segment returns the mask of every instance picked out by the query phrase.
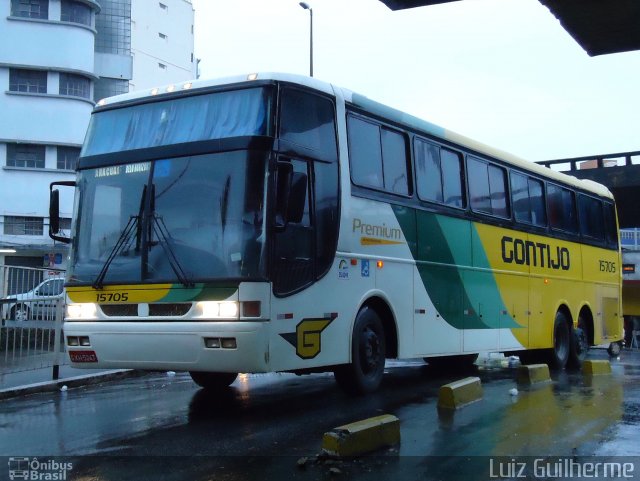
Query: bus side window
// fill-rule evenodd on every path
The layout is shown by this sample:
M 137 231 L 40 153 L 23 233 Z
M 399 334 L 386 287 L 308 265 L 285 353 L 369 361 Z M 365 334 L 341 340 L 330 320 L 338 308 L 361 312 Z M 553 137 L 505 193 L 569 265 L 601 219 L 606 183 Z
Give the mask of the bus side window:
M 604 214 L 605 224 L 606 240 L 610 247 L 617 249 L 618 247 L 618 230 L 616 222 L 616 214 L 614 204 L 608 202 L 604 202 Z
M 572 233 L 576 233 L 578 224 L 576 214 L 576 205 L 574 192 L 568 189 L 560 187 L 554 184 L 549 183 L 547 188 L 548 198 L 549 221 L 551 227 L 557 229 Z
M 581 234 L 585 236 L 599 240 L 604 240 L 605 236 L 604 216 L 601 201 L 597 199 L 580 194 L 578 198 L 579 213 Z
M 352 182 L 357 185 L 381 189 L 383 188 L 383 173 L 380 129 L 378 125 L 350 115 L 348 117 L 348 130 L 349 152 Z

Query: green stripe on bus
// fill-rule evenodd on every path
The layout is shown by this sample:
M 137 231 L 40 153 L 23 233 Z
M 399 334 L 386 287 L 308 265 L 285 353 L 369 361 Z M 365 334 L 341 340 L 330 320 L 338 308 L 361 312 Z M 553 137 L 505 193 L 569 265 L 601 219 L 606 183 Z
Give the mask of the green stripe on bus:
M 177 302 L 200 301 L 219 301 L 227 299 L 236 293 L 240 284 L 232 285 L 227 284 L 223 286 L 206 284 L 202 283 L 197 283 L 191 288 L 186 288 L 180 284 L 174 284 L 167 295 L 161 300 L 164 302 Z
M 500 314 L 508 311 L 504 304 L 493 273 L 484 269 L 490 269 L 489 261 L 482 247 L 477 245 L 472 253 L 472 237 L 479 238 L 473 223 L 466 220 L 443 216 L 420 210 L 416 210 L 393 206 L 394 212 L 414 257 L 417 262 L 417 268 L 426 291 L 438 312 L 448 324 L 458 329 L 487 329 L 520 327 L 510 316 Z

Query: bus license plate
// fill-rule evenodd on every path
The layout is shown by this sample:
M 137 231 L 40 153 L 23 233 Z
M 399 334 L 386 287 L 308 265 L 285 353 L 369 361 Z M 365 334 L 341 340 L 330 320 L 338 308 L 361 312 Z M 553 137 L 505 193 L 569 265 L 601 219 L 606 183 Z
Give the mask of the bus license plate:
M 97 356 L 95 351 L 69 351 L 70 361 L 77 363 L 89 363 L 98 362 Z

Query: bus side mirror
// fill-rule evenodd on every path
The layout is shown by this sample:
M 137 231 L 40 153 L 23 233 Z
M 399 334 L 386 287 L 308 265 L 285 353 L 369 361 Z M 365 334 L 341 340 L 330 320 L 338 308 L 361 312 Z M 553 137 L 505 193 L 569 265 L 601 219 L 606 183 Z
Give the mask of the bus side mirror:
M 49 230 L 50 234 L 56 234 L 60 231 L 59 224 L 60 226 L 59 208 L 59 190 L 55 189 L 50 192 L 49 221 Z
M 60 197 L 59 190 L 52 188 L 57 185 L 75 187 L 76 183 L 72 181 L 62 181 L 60 182 L 54 182 L 50 184 L 50 194 L 49 217 L 49 237 L 56 241 L 64 243 L 71 243 L 71 238 L 57 235 L 60 230 Z

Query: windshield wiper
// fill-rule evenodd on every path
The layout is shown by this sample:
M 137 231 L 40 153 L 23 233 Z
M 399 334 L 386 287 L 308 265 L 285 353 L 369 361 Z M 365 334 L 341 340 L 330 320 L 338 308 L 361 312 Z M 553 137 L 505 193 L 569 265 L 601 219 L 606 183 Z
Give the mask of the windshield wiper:
M 100 272 L 92 285 L 93 289 L 102 289 L 104 279 L 111 264 L 117 255 L 121 252 L 128 252 L 133 240 L 133 232 L 136 231 L 136 243 L 135 252 L 140 253 L 140 238 L 142 226 L 141 221 L 146 198 L 147 186 L 145 185 L 142 191 L 138 216 L 131 216 L 129 220 L 112 249 Z
M 110 265 L 118 254 L 123 248 L 126 245 L 130 244 L 133 237 L 134 230 L 139 223 L 139 216 L 131 216 L 123 231 L 121 233 L 116 243 L 112 249 L 100 272 L 91 286 L 95 289 L 101 289 L 103 286 L 103 282 Z
M 161 240 L 160 244 L 164 251 L 171 267 L 181 284 L 188 288 L 194 287 L 194 283 L 188 277 L 178 260 L 172 248 L 171 248 L 169 240 L 173 240 L 166 225 L 161 217 L 159 217 L 154 214 L 153 219 L 153 231 L 158 239 Z

